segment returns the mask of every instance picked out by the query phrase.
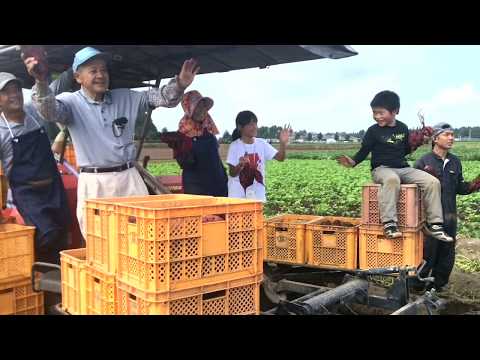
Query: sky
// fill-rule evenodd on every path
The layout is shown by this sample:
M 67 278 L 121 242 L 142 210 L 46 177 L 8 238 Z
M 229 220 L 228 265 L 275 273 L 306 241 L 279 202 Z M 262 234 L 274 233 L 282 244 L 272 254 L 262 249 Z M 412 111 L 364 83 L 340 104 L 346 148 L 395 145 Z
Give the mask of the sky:
M 257 116 L 260 126 L 282 125 L 289 123 L 294 130 L 305 130 L 313 132 L 357 132 L 374 124 L 369 104 L 375 94 L 383 90 L 392 90 L 399 94 L 401 101 L 399 119 L 412 128 L 420 127 L 417 113 L 422 108 L 427 126 L 441 122 L 449 122 L 453 127 L 480 126 L 477 110 L 480 103 L 480 46 L 476 45 L 438 45 L 432 46 L 410 45 L 351 45 L 359 54 L 355 56 L 336 60 L 324 59 L 272 66 L 266 69 L 252 69 L 212 74 L 198 75 L 188 90 L 198 90 L 202 95 L 212 97 L 215 103 L 210 112 L 222 135 L 226 130 L 231 133 L 235 127 L 235 117 L 241 110 L 252 110 Z M 152 118 L 159 131 L 166 126 L 169 131 L 176 130 L 183 113 L 181 105 L 173 109 L 159 108 L 153 112 Z M 167 83 L 169 79 L 164 79 L 160 85 Z M 30 97 L 29 91 L 25 91 L 25 96 Z
M 272 66 L 266 69 L 252 69 L 221 73 L 198 75 L 188 90 L 199 90 L 203 95 L 213 98 L 215 104 L 210 113 L 222 134 L 226 129 L 231 133 L 235 126 L 235 116 L 241 110 L 251 110 L 258 116 L 258 126 L 281 126 L 289 122 L 294 130 L 305 130 L 315 132 L 357 132 L 372 125 L 373 121 L 369 104 L 375 94 L 383 90 L 393 90 L 400 96 L 401 106 L 398 118 L 412 128 L 421 126 L 416 113 L 422 108 L 428 126 L 442 121 L 449 122 L 453 127 L 470 126 L 480 126 L 480 120 L 477 116 L 480 100 L 480 46 L 365 45 L 351 45 L 359 54 L 355 56 L 337 60 L 325 59 Z M 180 105 L 173 109 L 158 108 L 154 111 L 152 118 L 159 131 L 165 126 L 171 131 L 176 130 L 183 111 Z M 167 78 L 160 85 L 167 83 Z

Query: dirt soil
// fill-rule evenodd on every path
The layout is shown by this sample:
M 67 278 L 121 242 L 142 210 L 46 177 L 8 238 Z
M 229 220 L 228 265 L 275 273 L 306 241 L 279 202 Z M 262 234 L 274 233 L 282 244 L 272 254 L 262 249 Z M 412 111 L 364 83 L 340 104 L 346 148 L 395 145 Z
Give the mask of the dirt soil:
M 455 268 L 451 275 L 448 287 L 444 293 L 438 295 L 447 300 L 448 304 L 446 310 L 441 313 L 444 314 L 475 314 L 480 315 L 480 273 L 465 273 Z M 480 259 L 480 239 L 472 239 L 460 237 L 457 241 L 456 254 L 465 256 L 471 259 Z

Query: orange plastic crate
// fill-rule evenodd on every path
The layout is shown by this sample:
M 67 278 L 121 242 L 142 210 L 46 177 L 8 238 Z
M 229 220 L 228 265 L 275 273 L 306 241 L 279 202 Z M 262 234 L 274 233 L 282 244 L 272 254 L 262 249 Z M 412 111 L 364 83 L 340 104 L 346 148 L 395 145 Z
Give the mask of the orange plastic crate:
M 326 216 L 317 221 L 309 222 L 306 226 L 306 265 L 325 268 L 334 268 L 352 270 L 357 268 L 358 246 L 358 229 L 360 225 L 360 219 L 343 217 L 332 217 Z M 354 226 L 348 227 L 341 224 L 333 225 L 336 220 L 342 223 L 349 223 Z M 332 225 L 320 224 L 328 220 Z
M 263 204 L 257 201 L 227 198 L 213 198 L 184 202 L 154 202 L 117 205 L 118 217 L 119 260 L 117 272 L 118 279 L 143 291 L 154 291 L 159 292 L 186 289 L 258 274 L 263 272 Z
M 106 273 L 87 265 L 86 278 L 86 302 L 87 314 L 92 315 L 115 315 L 117 312 L 117 287 L 115 274 Z
M 421 264 L 423 257 L 423 246 L 424 236 L 420 226 L 417 228 L 398 228 L 403 235 L 401 238 L 393 239 L 387 239 L 384 235 L 382 226 L 365 226 L 361 225 L 359 229 L 359 269 L 367 269 L 396 266 L 417 266 Z
M 265 240 L 265 261 L 278 263 L 297 264 L 305 264 L 306 260 L 305 255 L 305 246 L 306 224 L 312 221 L 322 219 L 318 216 L 308 215 L 287 215 L 275 216 L 265 221 L 265 231 L 266 235 Z
M 118 243 L 117 228 L 118 216 L 115 212 L 117 204 L 134 203 L 139 202 L 167 200 L 170 201 L 181 201 L 206 198 L 213 198 L 209 196 L 202 196 L 178 194 L 166 194 L 160 195 L 129 197 L 106 198 L 86 200 L 86 205 L 85 209 L 86 215 L 86 229 L 87 259 L 90 264 L 102 271 L 109 273 L 116 273 L 118 262 Z
M 230 281 L 221 282 L 206 286 L 202 286 L 179 291 L 159 293 L 141 291 L 118 280 L 118 295 L 119 303 L 118 307 L 120 315 L 258 315 L 260 311 L 260 285 L 263 275 L 258 275 Z
M 44 302 L 43 293 L 37 293 L 33 291 L 31 280 L 30 278 L 22 278 L 17 280 L 4 282 L 0 283 L 0 315 L 44 315 Z
M 87 271 L 86 266 L 86 249 L 84 248 L 79 249 L 65 250 L 61 252 L 61 266 L 62 308 L 69 313 L 73 315 L 83 315 L 87 314 L 86 283 L 86 275 Z
M 34 259 L 34 239 L 35 227 L 13 224 L 0 224 L 0 282 L 8 281 L 31 276 L 31 270 Z
M 397 205 L 398 226 L 416 228 L 425 221 L 425 214 L 421 192 L 416 184 L 401 184 L 401 188 Z M 363 186 L 362 203 L 362 225 L 381 225 L 378 198 L 379 184 L 368 184 Z

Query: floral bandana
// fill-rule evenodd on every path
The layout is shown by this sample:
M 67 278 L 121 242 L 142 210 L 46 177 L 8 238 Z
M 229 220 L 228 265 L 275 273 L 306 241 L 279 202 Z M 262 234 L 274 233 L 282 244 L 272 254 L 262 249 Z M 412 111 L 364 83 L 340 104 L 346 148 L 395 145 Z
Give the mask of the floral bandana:
M 205 119 L 201 122 L 194 121 L 193 118 L 195 111 L 201 102 L 206 106 L 208 111 L 213 105 L 213 100 L 207 97 L 203 97 L 198 91 L 195 90 L 185 93 L 182 100 L 182 106 L 185 112 L 185 114 L 179 124 L 178 132 L 179 132 L 188 137 L 202 136 L 206 130 L 213 135 L 220 134 L 214 122 L 207 111 Z

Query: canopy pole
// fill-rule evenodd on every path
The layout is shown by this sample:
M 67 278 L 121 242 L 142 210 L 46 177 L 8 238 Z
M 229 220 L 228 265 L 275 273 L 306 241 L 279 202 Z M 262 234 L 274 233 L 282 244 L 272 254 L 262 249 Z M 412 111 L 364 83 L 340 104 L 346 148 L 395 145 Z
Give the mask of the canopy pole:
M 140 161 L 139 160 L 143 147 L 147 133 L 149 127 L 152 121 L 151 116 L 153 109 L 149 105 L 149 108 L 147 112 L 147 114 L 143 127 L 141 137 L 140 137 L 138 146 L 137 150 L 136 161 Z M 161 80 L 160 78 L 156 80 L 154 87 L 158 88 L 160 84 Z
M 141 154 L 148 129 L 152 121 L 151 116 L 153 110 L 152 107 L 149 107 L 145 121 L 143 127 L 142 133 L 139 141 L 136 158 L 135 166 L 139 172 L 147 186 L 153 193 L 158 194 L 168 194 L 172 192 L 153 176 L 143 167 L 138 163 Z M 154 86 L 157 88 L 159 87 L 161 80 L 159 77 L 156 81 Z

